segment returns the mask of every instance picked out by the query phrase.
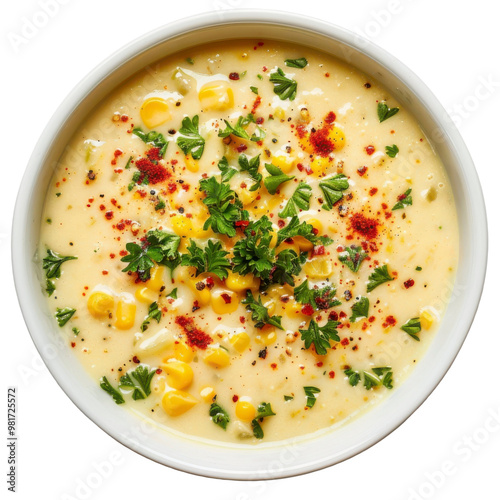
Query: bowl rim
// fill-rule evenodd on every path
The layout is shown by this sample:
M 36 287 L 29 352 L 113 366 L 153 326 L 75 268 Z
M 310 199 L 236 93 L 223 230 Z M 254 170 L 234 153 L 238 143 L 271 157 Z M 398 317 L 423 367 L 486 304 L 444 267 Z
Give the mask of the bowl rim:
M 370 41 L 346 29 L 312 17 L 275 10 L 238 9 L 230 11 L 204 13 L 178 20 L 160 27 L 137 38 L 108 57 L 86 76 L 78 84 L 62 102 L 48 122 L 37 143 L 31 156 L 22 179 L 15 205 L 12 232 L 12 264 L 16 291 L 24 319 L 34 343 L 51 374 L 66 394 L 83 413 L 115 440 L 146 457 L 175 469 L 208 477 L 226 479 L 275 479 L 299 475 L 324 468 L 352 457 L 372 446 L 398 428 L 430 395 L 447 372 L 464 342 L 477 310 L 483 289 L 487 263 L 488 238 L 485 204 L 478 176 L 471 157 L 460 134 L 442 106 L 426 85 L 412 71 L 396 58 Z M 384 430 L 350 447 L 336 458 L 322 457 L 315 461 L 295 467 L 289 467 L 264 477 L 250 477 L 245 471 L 234 469 L 225 470 L 203 467 L 166 457 L 145 446 L 132 446 L 130 441 L 109 423 L 106 418 L 92 410 L 81 395 L 65 382 L 56 360 L 46 356 L 43 350 L 43 343 L 46 333 L 38 326 L 37 311 L 31 308 L 28 300 L 30 283 L 28 275 L 27 256 L 22 250 L 28 234 L 28 229 L 24 224 L 28 217 L 31 194 L 36 187 L 37 175 L 44 164 L 44 158 L 59 133 L 60 127 L 85 96 L 90 93 L 107 75 L 111 74 L 133 57 L 168 39 L 205 28 L 238 23 L 280 25 L 314 33 L 336 40 L 362 53 L 391 72 L 409 88 L 422 103 L 435 110 L 434 118 L 446 134 L 448 147 L 460 154 L 469 186 L 469 192 L 474 194 L 475 252 L 474 256 L 477 265 L 475 279 L 468 293 L 469 300 L 464 313 L 466 320 L 461 327 L 461 332 L 440 368 L 422 390 L 398 416 L 393 418 Z

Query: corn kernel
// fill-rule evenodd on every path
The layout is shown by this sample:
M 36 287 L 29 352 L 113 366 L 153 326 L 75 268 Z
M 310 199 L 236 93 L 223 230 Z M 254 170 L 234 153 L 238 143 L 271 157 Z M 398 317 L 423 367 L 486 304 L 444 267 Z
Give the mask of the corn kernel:
M 274 196 L 272 197 L 259 200 L 257 207 L 253 212 L 256 217 L 262 217 L 263 215 L 267 215 L 273 211 L 281 202 L 281 198 L 278 196 Z
M 281 120 L 285 119 L 286 115 L 284 109 L 280 107 L 276 107 L 273 113 L 273 118 L 276 119 Z
M 277 247 L 275 251 L 276 255 L 287 249 L 292 250 L 299 256 L 301 251 L 299 247 L 295 242 L 295 238 L 293 238 L 293 243 L 283 242 Z
M 319 220 L 315 218 L 311 218 L 306 221 L 308 224 L 312 225 L 314 229 L 316 229 L 318 234 L 322 234 L 323 232 L 323 224 Z
M 181 215 L 174 215 L 170 220 L 172 227 L 173 231 L 178 235 L 182 237 L 192 236 L 193 232 L 193 224 L 191 219 L 185 216 Z
M 167 375 L 167 382 L 169 386 L 175 389 L 184 389 L 191 385 L 193 378 L 193 371 L 190 365 L 185 362 L 181 361 L 170 361 L 164 365 L 164 369 Z
M 313 249 L 314 248 L 314 244 L 302 236 L 294 236 L 293 238 L 294 244 L 296 244 L 301 252 L 305 251 L 309 251 Z
M 255 277 L 251 273 L 243 276 L 239 274 L 229 271 L 225 282 L 227 287 L 231 290 L 237 292 L 241 292 L 248 289 L 254 289 L 259 287 L 260 283 L 260 279 Z
M 229 340 L 230 342 L 237 351 L 241 353 L 245 351 L 248 347 L 250 343 L 250 339 L 249 335 L 245 332 L 241 332 L 235 334 L 231 336 Z
M 313 175 L 320 177 L 326 176 L 333 167 L 333 163 L 330 158 L 317 156 L 310 162 L 310 168 Z
M 159 292 L 164 284 L 163 275 L 164 277 L 164 267 L 160 266 L 154 266 L 150 271 L 150 279 L 146 283 L 146 287 L 157 292 Z
M 295 165 L 295 160 L 287 154 L 283 153 L 278 154 L 272 157 L 272 164 L 277 167 L 281 169 L 285 174 L 291 172 Z
M 235 412 L 238 419 L 245 421 L 250 421 L 254 419 L 256 415 L 256 410 L 253 404 L 247 401 L 241 401 L 241 400 L 236 403 Z
M 158 395 L 163 393 L 165 389 L 165 377 L 161 376 L 155 376 L 152 381 L 151 384 L 151 389 L 153 393 Z
M 152 129 L 162 124 L 171 119 L 171 114 L 170 114 L 167 102 L 163 99 L 159 97 L 153 97 L 145 100 L 141 107 L 140 114 L 142 120 L 148 129 Z
M 185 157 L 185 163 L 187 170 L 194 173 L 199 171 L 199 161 L 194 159 L 190 156 L 189 155 Z
M 210 386 L 204 386 L 200 391 L 200 397 L 206 402 L 212 402 L 214 397 L 215 397 L 216 393 L 214 388 Z
M 212 299 L 210 291 L 206 286 L 202 288 L 198 286 L 200 289 L 196 288 L 198 283 L 203 283 L 203 280 L 200 277 L 196 278 L 188 279 L 187 283 L 193 292 L 199 305 L 202 306 L 208 305 Z
M 310 154 L 314 154 L 314 148 L 310 141 L 310 133 L 308 132 L 299 137 L 299 143 L 302 149 L 306 152 Z
M 267 346 L 272 344 L 276 342 L 277 338 L 277 335 L 275 330 L 274 329 L 269 331 L 264 331 L 261 333 L 255 336 L 255 342 L 259 344 L 262 344 Z
M 221 111 L 229 109 L 234 106 L 234 97 L 232 88 L 229 86 L 228 82 L 222 81 L 212 81 L 214 82 L 209 82 L 202 86 L 199 92 L 199 98 L 202 110 L 208 110 L 208 109 Z
M 285 311 L 288 317 L 293 319 L 296 318 L 301 318 L 303 317 L 302 310 L 302 305 L 294 300 L 291 300 L 286 303 L 285 307 Z
M 179 360 L 187 363 L 191 362 L 194 358 L 195 354 L 194 350 L 184 342 L 179 342 L 174 345 L 174 357 Z
M 181 415 L 182 414 L 189 410 L 199 402 L 190 394 L 184 391 L 177 390 L 166 392 L 162 399 L 162 406 L 165 412 L 172 417 Z
M 309 278 L 318 279 L 323 279 L 331 276 L 333 271 L 333 267 L 331 261 L 320 257 L 306 263 L 303 268 L 306 274 Z
M 101 318 L 109 315 L 114 307 L 114 300 L 113 296 L 103 292 L 93 292 L 89 297 L 87 302 L 87 306 L 89 311 L 91 315 L 97 318 Z
M 239 199 L 245 207 L 251 204 L 255 201 L 259 194 L 258 190 L 250 191 L 249 187 L 244 187 L 246 188 L 241 188 L 237 189 L 237 193 Z M 251 182 L 253 181 L 248 181 Z
M 420 315 L 420 320 L 422 328 L 426 329 L 426 330 L 430 329 L 434 321 L 434 315 L 428 310 L 423 310 Z
M 344 131 L 338 127 L 334 127 L 330 130 L 328 138 L 333 142 L 336 151 L 342 150 L 346 143 Z
M 215 313 L 220 314 L 228 314 L 236 311 L 239 305 L 239 300 L 238 295 L 234 292 L 230 290 L 222 290 L 215 293 L 212 297 L 211 304 L 213 309 Z
M 222 348 L 218 347 L 211 348 L 207 348 L 204 358 L 205 363 L 217 368 L 225 367 L 230 364 L 230 358 L 228 352 Z
M 271 231 L 271 235 L 272 235 L 269 246 L 272 248 L 276 246 L 277 240 L 278 238 L 277 231 L 274 230 L 274 227 Z
M 136 299 L 144 303 L 150 304 L 158 299 L 158 295 L 157 292 L 156 292 L 151 289 L 147 287 L 141 287 L 136 290 L 135 295 Z
M 133 303 L 120 300 L 117 305 L 115 326 L 120 329 L 124 330 L 129 329 L 133 327 L 135 323 L 136 309 L 136 305 Z

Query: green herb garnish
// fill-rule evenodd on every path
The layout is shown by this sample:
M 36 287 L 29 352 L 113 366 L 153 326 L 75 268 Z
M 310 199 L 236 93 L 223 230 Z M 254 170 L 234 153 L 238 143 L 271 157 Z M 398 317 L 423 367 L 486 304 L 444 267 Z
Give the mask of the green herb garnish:
M 143 332 L 147 330 L 151 320 L 155 320 L 159 323 L 162 317 L 162 313 L 158 306 L 157 302 L 156 301 L 151 304 L 150 305 L 148 309 L 148 314 L 142 323 L 140 327 L 140 331 Z
M 399 149 L 397 145 L 393 144 L 392 146 L 386 146 L 385 148 L 387 156 L 388 156 L 391 158 L 395 158 L 399 152 Z
M 71 260 L 77 260 L 77 257 L 71 256 L 63 256 L 47 248 L 47 256 L 43 260 L 43 268 L 46 272 L 46 276 L 47 280 L 54 278 L 60 278 L 61 274 L 61 265 L 65 262 Z
M 363 377 L 363 384 L 366 390 L 369 390 L 373 387 L 382 385 L 389 389 L 393 388 L 392 379 L 393 373 L 391 367 L 377 367 L 372 369 L 373 374 L 367 371 L 362 371 L 361 373 L 351 368 L 344 370 L 345 375 L 348 377 L 348 381 L 351 386 L 357 386 Z
M 309 304 L 315 310 L 325 310 L 341 304 L 341 302 L 335 297 L 336 291 L 335 289 L 328 285 L 321 288 L 317 287 L 310 290 L 307 278 L 302 284 L 294 288 L 294 296 L 296 301 L 304 305 Z
M 120 377 L 120 381 L 119 388 L 124 391 L 132 392 L 132 398 L 135 400 L 139 400 L 146 399 L 151 393 L 151 381 L 157 370 L 153 368 L 150 372 L 146 365 L 140 365 L 135 370 L 127 372 L 126 374 Z
M 288 224 L 278 231 L 277 247 L 285 240 L 297 236 L 301 236 L 303 237 L 315 245 L 329 245 L 334 241 L 327 237 L 315 235 L 313 226 L 304 221 L 301 223 L 295 214 Z
M 412 189 L 410 188 L 403 194 L 398 197 L 398 202 L 392 207 L 392 211 L 399 209 L 402 209 L 408 206 L 412 206 L 412 197 L 411 195 Z
M 191 58 L 191 57 L 187 57 L 189 58 L 186 58 L 186 62 L 191 65 L 194 65 L 194 59 Z
M 245 154 L 241 154 L 238 159 L 238 163 L 241 171 L 247 171 L 252 178 L 255 182 L 249 189 L 249 191 L 254 191 L 260 188 L 262 179 L 262 174 L 258 172 L 260 164 L 260 154 L 254 157 L 249 159 Z
M 55 315 L 56 318 L 58 323 L 59 327 L 63 327 L 71 318 L 75 313 L 76 309 L 68 307 L 64 307 L 66 308 L 57 308 Z
M 329 320 L 324 326 L 320 327 L 315 320 L 311 319 L 307 330 L 298 330 L 301 334 L 301 338 L 304 342 L 305 348 L 308 349 L 313 344 L 318 355 L 327 355 L 327 349 L 331 348 L 330 340 L 338 342 L 341 340 L 336 329 L 340 322 Z
M 262 303 L 261 295 L 259 293 L 257 301 L 255 299 L 251 291 L 247 289 L 246 298 L 241 302 L 247 306 L 247 310 L 252 313 L 252 319 L 255 323 L 255 328 L 263 328 L 267 324 L 274 326 L 279 329 L 283 330 L 281 323 L 282 316 L 269 316 L 269 313 L 267 309 Z
M 377 112 L 379 120 L 380 123 L 388 119 L 393 116 L 399 112 L 399 107 L 389 108 L 385 102 L 379 102 L 377 108 Z
M 350 322 L 354 322 L 361 318 L 367 318 L 369 313 L 369 299 L 365 297 L 360 297 L 358 301 L 351 307 L 352 313 L 349 319 Z
M 46 289 L 45 289 L 48 296 L 51 296 L 56 289 L 55 285 L 53 280 L 51 280 L 47 279 L 46 282 Z
M 285 61 L 285 65 L 289 67 L 297 68 L 302 69 L 306 67 L 308 63 L 307 59 L 305 58 L 299 58 L 297 59 L 286 59 Z
M 368 255 L 360 246 L 350 245 L 352 246 L 345 247 L 344 251 L 338 253 L 338 259 L 352 271 L 354 272 L 358 272 L 363 261 Z
M 280 99 L 283 100 L 289 99 L 291 101 L 295 99 L 297 92 L 297 83 L 294 79 L 287 78 L 285 74 L 281 68 L 278 68 L 277 71 L 270 74 L 270 82 L 272 82 L 274 86 L 274 93 L 279 96 Z
M 217 425 L 226 431 L 227 425 L 230 421 L 230 417 L 226 410 L 225 410 L 217 403 L 215 402 L 210 405 L 209 411 L 209 415 L 213 423 Z
M 276 415 L 273 411 L 270 403 L 261 402 L 257 409 L 257 416 L 251 422 L 254 435 L 257 439 L 263 439 L 264 435 L 260 422 L 262 422 L 263 418 Z
M 80 329 L 76 327 L 74 327 L 73 326 L 72 331 L 75 335 L 78 335 L 80 333 Z
M 125 401 L 121 393 L 116 389 L 110 383 L 104 375 L 100 380 L 100 387 L 106 392 L 113 397 L 113 401 L 114 400 L 116 404 L 121 404 L 125 403 Z
M 258 91 L 259 92 L 257 87 L 254 86 L 250 86 L 250 90 L 255 94 L 258 95 Z
M 401 325 L 401 330 L 403 330 L 415 340 L 420 342 L 420 339 L 417 334 L 421 331 L 421 326 L 420 317 L 417 317 L 409 319 L 405 324 Z
M 315 405 L 316 401 L 316 395 L 320 393 L 322 391 L 318 388 L 313 386 L 307 386 L 303 387 L 306 397 L 307 397 L 306 402 L 306 407 L 311 408 Z
M 218 163 L 218 167 L 221 172 L 221 181 L 224 182 L 229 182 L 230 179 L 237 173 L 237 169 L 234 169 L 236 168 L 230 166 L 228 161 L 226 157 L 224 155 L 221 160 Z
M 162 157 L 164 156 L 168 146 L 168 142 L 165 138 L 161 133 L 155 131 L 151 131 L 146 133 L 139 128 L 133 128 L 132 133 L 141 139 L 144 143 L 149 144 L 155 148 L 159 148 L 159 156 Z
M 199 134 L 199 116 L 195 115 L 192 120 L 188 117 L 184 117 L 181 128 L 179 130 L 180 135 L 177 139 L 177 143 L 178 145 L 185 155 L 191 154 L 192 158 L 196 160 L 200 159 L 203 153 L 205 145 L 205 139 Z
M 226 256 L 230 253 L 222 249 L 222 245 L 220 241 L 213 242 L 212 240 L 208 240 L 207 245 L 205 248 L 198 247 L 194 240 L 190 240 L 190 243 L 187 249 L 190 255 L 186 254 L 182 255 L 181 265 L 186 266 L 191 266 L 196 268 L 196 276 L 206 272 L 215 274 L 221 280 L 228 278 L 228 270 L 231 266 L 228 258 Z
M 330 178 L 324 180 L 319 183 L 319 186 L 323 194 L 325 202 L 321 207 L 326 210 L 331 210 L 334 204 L 341 200 L 343 196 L 343 191 L 349 188 L 348 180 L 346 176 L 342 174 L 338 174 Z
M 179 289 L 175 288 L 165 297 L 171 298 L 175 300 L 177 300 L 178 296 L 177 294 L 178 290 Z
M 275 166 L 272 164 L 267 164 L 266 162 L 265 167 L 270 175 L 264 179 L 264 184 L 266 188 L 270 194 L 274 195 L 281 184 L 295 178 L 295 176 L 289 176 L 283 173 L 283 172 L 280 168 Z
M 390 276 L 387 265 L 385 264 L 376 268 L 375 268 L 374 272 L 370 274 L 369 279 L 367 286 L 367 292 L 370 292 L 380 285 L 386 282 L 394 280 L 394 278 Z
M 289 395 L 284 395 L 284 401 L 286 402 L 290 401 L 294 399 L 294 397 Z
M 250 123 L 255 123 L 255 117 L 250 112 L 246 117 L 240 116 L 234 126 L 230 124 L 227 120 L 224 120 L 226 127 L 224 130 L 219 130 L 218 137 L 228 137 L 229 135 L 233 135 L 247 140 L 251 140 L 255 142 L 259 141 L 265 137 L 264 131 L 258 127 L 256 127 L 256 132 L 251 136 L 247 133 L 246 128 Z
M 297 215 L 301 211 L 309 209 L 310 205 L 310 200 L 312 193 L 312 188 L 306 183 L 301 181 L 287 202 L 284 208 L 278 215 L 283 218 L 291 217 Z

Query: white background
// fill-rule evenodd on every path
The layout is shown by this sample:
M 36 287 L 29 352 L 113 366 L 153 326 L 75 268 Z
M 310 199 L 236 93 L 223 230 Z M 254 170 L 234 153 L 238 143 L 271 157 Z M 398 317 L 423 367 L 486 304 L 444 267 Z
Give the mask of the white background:
M 19 473 L 17 498 L 27 499 L 98 499 L 168 497 L 244 500 L 248 499 L 305 498 L 319 495 L 327 497 L 376 500 L 500 498 L 500 396 L 498 371 L 500 347 L 498 308 L 500 270 L 499 257 L 499 201 L 500 31 L 498 27 L 500 7 L 488 0 L 404 0 L 310 1 L 229 0 L 151 1 L 123 0 L 45 0 L 58 10 L 28 39 L 20 40 L 24 23 L 41 15 L 43 0 L 3 1 L 0 14 L 2 65 L 0 119 L 2 190 L 0 201 L 0 260 L 3 269 L 0 296 L 3 338 L 8 341 L 0 362 L 3 384 L 18 386 Z M 152 462 L 121 446 L 86 418 L 63 393 L 40 360 L 21 317 L 14 290 L 10 267 L 10 230 L 15 197 L 25 165 L 38 138 L 53 112 L 70 90 L 103 59 L 138 36 L 161 25 L 192 14 L 219 9 L 262 8 L 270 7 L 315 16 L 360 33 L 393 54 L 419 75 L 453 116 L 475 161 L 483 186 L 489 217 L 491 255 L 483 298 L 474 324 L 460 354 L 444 380 L 424 404 L 407 422 L 376 446 L 347 462 L 306 476 L 276 481 L 249 483 L 212 480 L 174 471 Z M 2 498 L 6 490 L 7 450 L 2 444 L 0 453 Z M 96 464 L 115 459 L 111 472 L 96 474 Z M 495 427 L 488 426 L 494 413 L 499 422 Z M 0 425 L 7 425 L 3 416 Z

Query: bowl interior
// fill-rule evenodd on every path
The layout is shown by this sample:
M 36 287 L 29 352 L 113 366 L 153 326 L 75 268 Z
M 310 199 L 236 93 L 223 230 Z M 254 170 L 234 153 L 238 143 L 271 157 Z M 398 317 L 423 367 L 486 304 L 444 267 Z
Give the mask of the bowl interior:
M 49 369 L 63 389 L 81 410 L 109 434 L 127 446 L 152 459 L 177 469 L 213 477 L 236 479 L 262 479 L 284 477 L 312 471 L 342 461 L 369 447 L 400 425 L 429 395 L 446 372 L 462 345 L 475 313 L 483 285 L 487 252 L 486 220 L 481 190 L 472 161 L 462 140 L 447 114 L 431 93 L 413 73 L 387 53 L 353 34 L 320 21 L 284 13 L 239 11 L 221 16 L 217 13 L 186 19 L 153 32 L 130 44 L 99 66 L 72 92 L 53 116 L 35 149 L 20 188 L 13 227 L 13 263 L 17 291 L 25 319 L 34 341 Z M 431 347 L 401 388 L 394 391 L 389 398 L 365 414 L 332 432 L 322 431 L 315 436 L 250 447 L 207 442 L 164 431 L 115 405 L 78 364 L 57 331 L 40 285 L 40 264 L 34 261 L 38 240 L 42 207 L 51 175 L 71 136 L 93 107 L 114 88 L 134 73 L 173 53 L 201 44 L 236 38 L 264 38 L 296 43 L 325 51 L 354 66 L 386 87 L 415 116 L 446 167 L 456 200 L 460 231 L 460 261 L 455 284 L 444 285 L 442 295 L 433 306 L 442 311 L 449 302 L 440 327 Z M 387 351 L 388 360 L 397 353 L 398 345 Z

